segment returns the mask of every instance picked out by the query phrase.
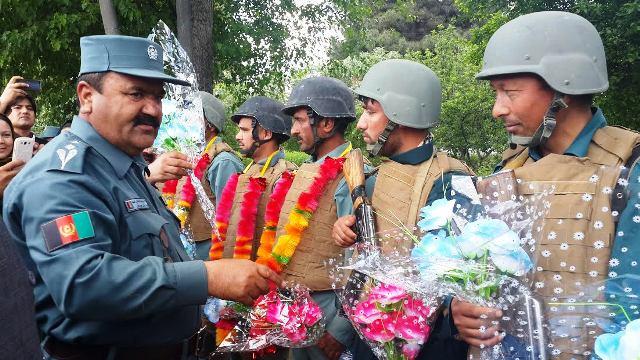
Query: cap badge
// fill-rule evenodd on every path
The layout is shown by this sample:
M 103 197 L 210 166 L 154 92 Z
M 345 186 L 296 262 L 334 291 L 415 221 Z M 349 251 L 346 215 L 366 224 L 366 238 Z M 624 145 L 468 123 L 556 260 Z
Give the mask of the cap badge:
M 157 60 L 158 56 L 158 52 L 156 48 L 152 45 L 149 45 L 147 51 L 149 58 L 153 60 Z

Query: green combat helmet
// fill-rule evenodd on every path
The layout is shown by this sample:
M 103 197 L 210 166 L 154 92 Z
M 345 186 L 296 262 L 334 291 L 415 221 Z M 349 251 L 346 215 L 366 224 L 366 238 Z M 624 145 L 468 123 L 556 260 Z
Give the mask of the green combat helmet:
M 223 133 L 226 116 L 225 106 L 221 101 L 211 94 L 203 91 L 199 91 L 199 95 L 201 99 L 205 118 L 209 123 L 217 129 L 219 133 Z
M 259 140 L 257 123 L 263 128 L 273 133 L 282 135 L 283 141 L 290 138 L 291 128 L 291 121 L 281 110 L 284 105 L 280 102 L 264 96 L 255 96 L 246 100 L 231 117 L 232 121 L 239 125 L 240 118 L 247 117 L 252 119 L 252 137 L 254 142 L 251 148 L 246 155 L 251 156 L 260 145 L 270 140 Z
M 413 61 L 397 59 L 390 59 L 375 64 L 365 75 L 359 87 L 354 92 L 360 96 L 378 101 L 389 121 L 385 129 L 378 139 L 376 144 L 366 146 L 371 155 L 377 155 L 387 140 L 390 133 L 399 125 L 420 129 L 429 129 L 438 125 L 441 111 L 441 84 L 435 73 L 426 66 Z
M 491 37 L 484 52 L 483 67 L 475 78 L 486 80 L 496 76 L 523 73 L 535 74 L 541 77 L 556 93 L 541 125 L 532 137 L 510 136 L 511 143 L 533 147 L 541 146 L 547 141 L 555 127 L 556 113 L 567 106 L 562 99 L 564 94 L 572 95 L 595 94 L 605 91 L 609 86 L 605 53 L 601 38 L 594 26 L 581 16 L 566 12 L 546 11 L 523 15 L 501 26 Z

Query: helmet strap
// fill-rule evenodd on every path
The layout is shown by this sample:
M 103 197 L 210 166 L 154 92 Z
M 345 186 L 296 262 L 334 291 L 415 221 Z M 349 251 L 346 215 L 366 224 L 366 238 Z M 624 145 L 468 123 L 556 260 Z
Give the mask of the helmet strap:
M 329 135 L 325 137 L 318 136 L 317 131 L 317 126 L 319 122 L 323 118 L 317 114 L 311 109 L 307 109 L 307 114 L 309 118 L 309 122 L 312 129 L 313 139 L 313 145 L 310 150 L 311 154 L 315 154 L 319 145 L 323 143 L 326 140 L 334 136 L 336 131 L 334 127 Z
M 375 144 L 367 145 L 367 151 L 373 156 L 377 156 L 388 139 L 391 133 L 398 125 L 390 120 L 389 120 L 385 128 L 378 138 Z
M 563 98 L 564 94 L 556 91 L 552 101 L 544 116 L 543 120 L 533 136 L 529 137 L 510 135 L 509 139 L 511 148 L 514 149 L 516 145 L 520 145 L 527 146 L 531 148 L 536 148 L 545 145 L 555 128 L 556 124 L 556 116 L 559 111 L 568 107 Z
M 258 126 L 259 125 L 256 119 L 252 119 L 252 139 L 253 141 L 251 146 L 248 150 L 240 152 L 247 157 L 252 157 L 256 150 L 262 145 L 270 141 L 271 140 L 261 140 L 259 139 Z

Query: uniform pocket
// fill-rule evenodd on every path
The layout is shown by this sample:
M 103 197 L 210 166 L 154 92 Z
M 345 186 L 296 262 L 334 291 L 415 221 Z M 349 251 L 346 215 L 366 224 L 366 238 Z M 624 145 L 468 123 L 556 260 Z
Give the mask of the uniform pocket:
M 139 260 L 148 256 L 156 256 L 163 257 L 165 254 L 164 248 L 169 246 L 167 237 L 164 233 L 163 226 L 169 222 L 161 216 L 150 211 L 138 211 L 130 214 L 125 219 L 131 240 L 131 247 L 130 258 L 133 260 Z

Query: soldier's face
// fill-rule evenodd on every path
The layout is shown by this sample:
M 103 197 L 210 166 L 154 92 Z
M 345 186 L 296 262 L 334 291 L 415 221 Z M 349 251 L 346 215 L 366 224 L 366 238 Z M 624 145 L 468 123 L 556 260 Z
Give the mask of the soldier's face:
M 101 93 L 82 81 L 78 86 L 78 92 L 81 103 L 81 115 L 89 121 L 99 134 L 112 144 L 131 156 L 139 155 L 145 148 L 150 147 L 155 140 L 162 116 L 161 100 L 164 96 L 163 81 L 125 75 L 113 72 L 109 72 L 104 78 Z
M 313 130 L 307 113 L 307 109 L 303 107 L 299 109 L 294 113 L 292 123 L 291 133 L 292 137 L 299 143 L 300 150 L 306 153 L 310 153 L 314 147 L 314 143 Z
M 238 127 L 238 132 L 235 138 L 237 140 L 240 150 L 241 154 L 246 156 L 250 151 L 254 142 L 253 137 L 253 119 L 248 117 L 244 117 L 239 120 Z
M 553 98 L 554 92 L 549 88 L 537 77 L 533 75 L 523 74 L 492 78 L 490 82 L 495 94 L 495 102 L 493 108 L 492 114 L 494 118 L 500 119 L 504 122 L 505 130 L 512 135 L 521 136 L 532 136 L 540 125 L 549 106 Z
M 363 102 L 363 110 L 364 110 L 357 123 L 357 127 L 362 133 L 365 143 L 370 144 L 375 144 L 387 125 L 389 121 L 388 117 L 384 113 L 382 107 L 378 101 L 367 98 Z

